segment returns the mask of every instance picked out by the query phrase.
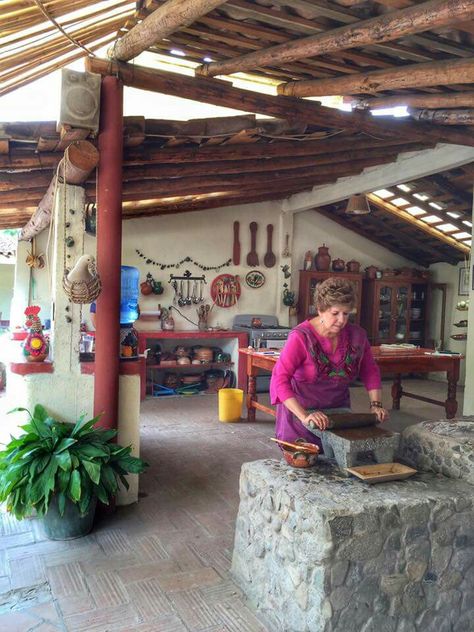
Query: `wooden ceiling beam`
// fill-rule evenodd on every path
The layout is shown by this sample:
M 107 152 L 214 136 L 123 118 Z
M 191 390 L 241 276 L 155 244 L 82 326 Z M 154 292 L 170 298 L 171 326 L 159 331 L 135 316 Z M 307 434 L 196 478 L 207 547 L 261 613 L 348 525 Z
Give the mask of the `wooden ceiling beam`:
M 147 90 L 236 109 L 243 111 L 257 112 L 278 118 L 303 121 L 327 128 L 348 129 L 355 129 L 384 138 L 392 136 L 420 141 L 427 140 L 443 141 L 474 146 L 474 139 L 465 134 L 453 129 L 437 129 L 433 132 L 430 126 L 398 121 L 378 121 L 371 117 L 358 112 L 346 113 L 303 100 L 277 97 L 235 88 L 222 81 L 188 77 L 183 75 L 114 62 L 110 62 L 94 58 L 88 58 L 85 65 L 89 71 L 105 75 L 116 74 L 128 85 Z M 352 76 L 344 78 L 350 81 Z
M 470 83 L 474 82 L 474 58 L 450 60 L 394 67 L 390 69 L 380 70 L 327 79 L 290 82 L 278 86 L 277 90 L 279 95 L 303 97 L 314 96 L 339 95 L 370 94 L 382 91 L 419 87 Z
M 352 106 L 370 109 L 381 109 L 399 106 L 408 106 L 434 109 L 441 108 L 449 108 L 474 107 L 474 92 L 460 92 L 456 93 L 448 93 L 427 95 L 421 94 L 403 94 L 389 97 L 354 99 L 352 102 Z
M 433 228 L 421 220 L 417 219 L 406 212 L 387 201 L 382 199 L 371 193 L 368 193 L 367 197 L 370 203 L 373 204 L 382 210 L 395 216 L 404 218 L 408 222 L 430 236 L 434 237 L 447 244 L 466 254 L 470 253 L 470 248 L 445 234 Z
M 368 46 L 379 43 L 398 39 L 415 33 L 446 26 L 461 19 L 471 19 L 474 15 L 474 0 L 431 0 L 427 2 L 384 14 L 377 17 L 340 27 L 329 31 L 240 56 L 226 61 L 203 64 L 196 69 L 196 74 L 203 76 L 229 75 L 238 72 L 244 72 L 267 66 L 276 66 L 293 61 L 323 55 L 344 49 Z
M 169 0 L 136 25 L 122 37 L 118 39 L 108 52 L 110 58 L 122 61 L 128 61 L 134 58 L 157 42 L 167 37 L 179 29 L 192 23 L 197 19 L 223 4 L 226 0 Z
M 474 108 L 468 109 L 439 109 L 435 110 L 431 109 L 420 109 L 409 107 L 408 111 L 412 119 L 421 122 L 428 122 L 439 125 L 474 125 Z

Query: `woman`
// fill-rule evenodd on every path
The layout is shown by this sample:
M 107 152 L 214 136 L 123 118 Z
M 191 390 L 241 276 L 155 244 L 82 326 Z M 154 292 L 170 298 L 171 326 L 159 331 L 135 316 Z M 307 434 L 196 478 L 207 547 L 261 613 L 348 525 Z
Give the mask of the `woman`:
M 320 446 L 320 440 L 307 428 L 311 421 L 321 430 L 327 429 L 329 421 L 325 412 L 329 409 L 350 409 L 349 386 L 357 377 L 361 378 L 368 392 L 370 411 L 375 413 L 379 422 L 387 421 L 388 415 L 381 401 L 381 385 L 380 372 L 372 354 L 365 330 L 348 322 L 350 314 L 357 302 L 353 285 L 344 279 L 332 277 L 317 285 L 315 301 L 317 316 L 298 325 L 291 333 L 273 370 L 270 389 L 272 403 L 277 405 L 276 426 L 276 437 L 289 442 L 301 437 Z

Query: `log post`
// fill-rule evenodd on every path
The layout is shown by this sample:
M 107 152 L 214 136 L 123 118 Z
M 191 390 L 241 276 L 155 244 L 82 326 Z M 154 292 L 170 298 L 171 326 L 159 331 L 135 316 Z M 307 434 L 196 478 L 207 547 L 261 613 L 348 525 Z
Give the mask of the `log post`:
M 225 3 L 226 0 L 168 0 L 134 27 L 114 44 L 108 52 L 110 58 L 122 61 L 129 61 L 157 42 L 170 35 L 180 28 L 191 24 L 200 17 L 206 14 L 215 8 Z
M 59 163 L 56 174 L 51 181 L 47 190 L 30 220 L 21 231 L 19 236 L 19 240 L 30 240 L 48 226 L 50 222 L 55 191 L 58 179 L 61 183 L 64 179 L 67 184 L 79 184 L 83 183 L 98 164 L 99 156 L 97 149 L 88 141 L 83 140 L 75 142 L 68 146 L 64 153 L 64 157 Z
M 101 90 L 101 105 L 99 141 L 100 160 L 98 169 L 97 188 L 97 266 L 102 282 L 103 289 L 97 300 L 94 399 L 94 415 L 103 414 L 98 425 L 107 428 L 117 428 L 118 418 L 119 362 L 120 327 L 119 319 L 120 309 L 121 253 L 122 227 L 122 162 L 123 140 L 122 126 L 123 122 L 122 111 L 123 87 L 121 81 L 115 77 L 110 76 L 103 78 Z
M 203 76 L 227 75 L 237 72 L 243 72 L 267 66 L 276 66 L 293 61 L 304 59 L 361 46 L 368 46 L 398 39 L 412 34 L 435 29 L 463 20 L 470 20 L 474 15 L 474 0 L 431 0 L 424 3 L 388 13 L 366 20 L 347 25 L 322 33 L 250 53 L 227 60 L 201 65 L 196 70 L 196 74 Z
M 382 91 L 408 88 L 470 83 L 474 82 L 474 58 L 467 58 L 463 59 L 415 64 L 370 72 L 360 73 L 327 79 L 289 82 L 278 86 L 277 90 L 280 95 L 303 97 L 314 96 L 365 94 L 371 94 Z

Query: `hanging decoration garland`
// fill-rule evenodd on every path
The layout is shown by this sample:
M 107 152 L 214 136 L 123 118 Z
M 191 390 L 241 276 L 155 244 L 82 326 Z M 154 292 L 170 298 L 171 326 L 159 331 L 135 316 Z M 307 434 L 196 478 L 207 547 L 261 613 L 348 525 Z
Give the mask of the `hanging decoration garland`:
M 218 271 L 223 268 L 230 266 L 232 262 L 231 258 L 219 265 L 215 266 L 206 266 L 202 264 L 188 256 L 177 262 L 173 264 L 167 264 L 156 261 L 142 253 L 139 249 L 135 249 L 138 256 L 146 261 L 146 264 L 149 264 L 157 266 L 162 270 L 173 268 L 177 269 L 182 265 L 186 263 L 192 263 L 202 270 L 209 271 L 213 270 Z

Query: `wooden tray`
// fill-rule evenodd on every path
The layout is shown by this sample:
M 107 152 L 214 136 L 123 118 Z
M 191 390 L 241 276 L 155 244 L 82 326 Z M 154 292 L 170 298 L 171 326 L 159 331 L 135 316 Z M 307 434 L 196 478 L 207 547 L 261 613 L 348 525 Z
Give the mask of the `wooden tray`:
M 411 476 L 418 471 L 401 463 L 385 463 L 383 464 L 376 464 L 346 468 L 346 470 L 368 483 L 376 483 L 394 480 L 402 480 Z

